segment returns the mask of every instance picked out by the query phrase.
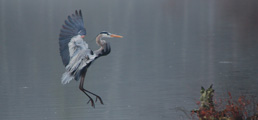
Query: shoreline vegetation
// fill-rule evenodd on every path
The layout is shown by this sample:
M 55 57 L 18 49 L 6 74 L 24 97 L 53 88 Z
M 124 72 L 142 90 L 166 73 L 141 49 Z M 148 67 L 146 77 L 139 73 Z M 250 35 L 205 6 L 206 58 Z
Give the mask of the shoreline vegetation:
M 226 99 L 214 98 L 213 99 L 215 90 L 211 87 L 214 85 L 211 85 L 207 90 L 203 87 L 201 87 L 201 92 L 200 101 L 195 102 L 198 106 L 198 109 L 193 109 L 191 112 L 191 116 L 190 114 L 191 119 L 196 120 L 196 119 L 201 120 L 258 120 L 258 103 L 256 100 L 256 96 L 252 95 L 242 95 L 236 98 L 232 97 L 231 93 L 229 92 L 228 91 L 228 96 Z

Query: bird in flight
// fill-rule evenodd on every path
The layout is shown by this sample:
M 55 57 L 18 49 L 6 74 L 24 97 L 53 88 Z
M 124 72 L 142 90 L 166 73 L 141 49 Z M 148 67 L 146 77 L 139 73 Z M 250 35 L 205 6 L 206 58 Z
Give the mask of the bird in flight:
M 111 50 L 110 43 L 102 39 L 105 38 L 122 38 L 122 36 L 114 34 L 112 34 L 106 31 L 103 31 L 98 34 L 96 38 L 96 43 L 101 47 L 97 50 L 93 51 L 89 48 L 87 43 L 83 40 L 86 34 L 86 30 L 84 26 L 82 14 L 81 10 L 79 10 L 79 13 L 76 9 L 75 14 L 69 15 L 67 19 L 62 26 L 59 36 L 59 48 L 62 61 L 65 67 L 65 71 L 62 76 L 61 80 L 62 84 L 64 84 L 68 83 L 73 80 L 79 81 L 80 80 L 79 88 L 89 99 L 88 103 L 91 102 L 91 106 L 95 108 L 95 104 L 93 100 L 89 94 L 90 94 L 96 97 L 95 103 L 98 99 L 102 105 L 103 103 L 101 97 L 83 88 L 84 83 L 84 79 L 86 75 L 87 70 L 92 63 L 93 61 L 102 56 L 105 56 L 109 54 Z

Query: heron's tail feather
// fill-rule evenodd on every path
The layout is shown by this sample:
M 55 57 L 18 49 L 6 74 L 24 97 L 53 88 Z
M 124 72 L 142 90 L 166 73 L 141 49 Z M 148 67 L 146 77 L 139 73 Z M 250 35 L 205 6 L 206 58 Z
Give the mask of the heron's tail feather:
M 64 84 L 68 83 L 72 80 L 73 80 L 74 77 L 68 72 L 66 71 L 64 74 L 63 72 L 62 79 L 61 83 Z

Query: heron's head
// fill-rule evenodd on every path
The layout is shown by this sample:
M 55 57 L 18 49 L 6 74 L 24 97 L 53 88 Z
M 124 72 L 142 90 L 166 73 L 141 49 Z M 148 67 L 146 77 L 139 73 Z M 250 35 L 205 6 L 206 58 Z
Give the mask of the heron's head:
M 103 32 L 100 32 L 101 37 L 104 38 L 123 38 L 123 36 L 118 35 L 110 33 L 106 31 L 101 31 Z

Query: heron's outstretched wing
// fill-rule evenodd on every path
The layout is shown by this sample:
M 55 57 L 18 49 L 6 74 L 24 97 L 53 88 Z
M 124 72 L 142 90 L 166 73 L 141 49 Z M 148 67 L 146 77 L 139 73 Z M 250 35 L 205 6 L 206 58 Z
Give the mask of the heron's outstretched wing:
M 88 44 L 83 40 L 82 36 L 87 34 L 86 33 L 86 29 L 85 31 L 82 15 L 81 10 L 78 12 L 76 9 L 75 13 L 68 17 L 61 29 L 59 39 L 60 50 L 60 54 L 62 58 L 63 63 L 66 67 L 66 70 L 62 77 L 62 83 L 65 84 L 74 79 L 79 78 L 76 76 L 80 75 L 80 71 L 86 66 L 90 64 L 96 57 L 96 55 L 88 48 Z
M 70 15 L 67 19 L 63 25 L 61 31 L 60 29 L 59 42 L 59 46 L 60 54 L 62 58 L 63 63 L 66 67 L 69 63 L 71 55 L 70 57 L 70 55 L 74 53 L 70 53 L 71 51 L 71 50 L 68 45 L 71 41 L 72 38 L 79 35 L 86 35 L 86 29 L 84 27 L 83 19 L 82 14 L 80 9 L 79 12 L 76 9 L 75 14 Z M 75 52 L 74 50 L 73 52 Z

